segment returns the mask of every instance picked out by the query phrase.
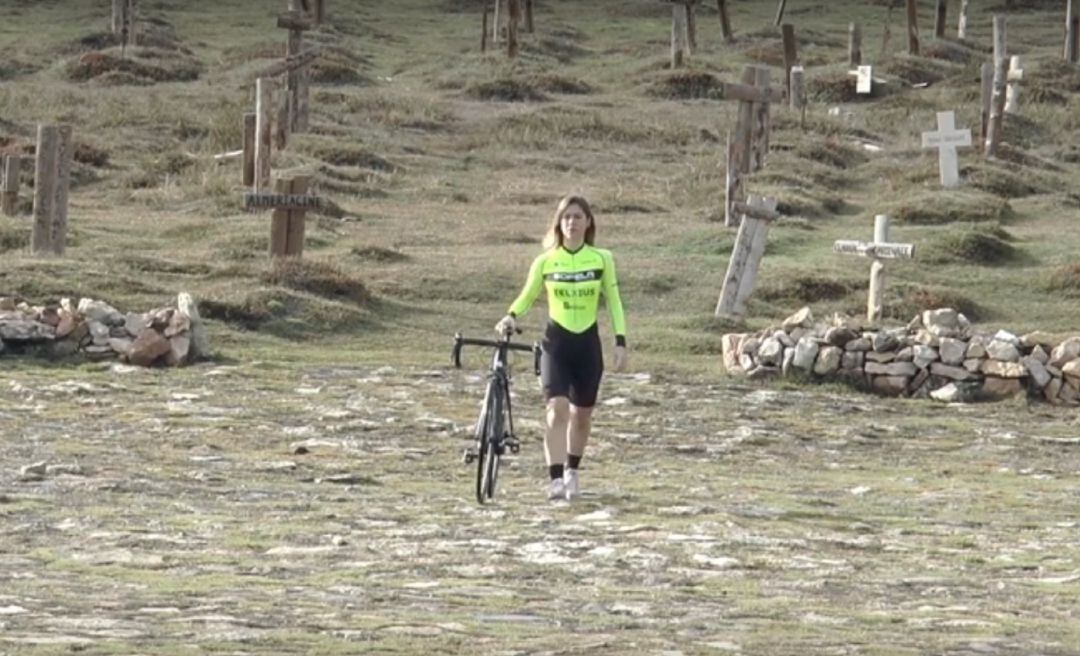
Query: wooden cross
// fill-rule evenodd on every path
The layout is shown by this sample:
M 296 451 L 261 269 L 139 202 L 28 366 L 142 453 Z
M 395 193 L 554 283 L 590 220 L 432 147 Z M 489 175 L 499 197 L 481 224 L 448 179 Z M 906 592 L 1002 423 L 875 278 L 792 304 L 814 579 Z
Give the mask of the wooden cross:
M 972 142 L 971 130 L 967 129 L 960 130 L 955 127 L 955 112 L 937 112 L 937 119 L 938 131 L 922 133 L 922 148 L 939 148 L 939 168 L 942 187 L 951 188 L 959 186 L 959 176 L 957 148 L 971 146 Z
M 270 253 L 270 257 L 301 257 L 304 247 L 306 211 L 320 209 L 324 202 L 321 198 L 307 194 L 310 176 L 298 176 L 293 178 L 278 178 L 274 180 L 275 193 L 244 193 L 244 208 L 250 211 L 272 209 Z
M 876 215 L 875 220 L 873 242 L 868 243 L 859 241 L 839 240 L 834 243 L 834 253 L 855 255 L 873 258 L 871 270 L 867 310 L 867 319 L 872 322 L 880 321 L 883 314 L 883 303 L 885 280 L 884 259 L 904 258 L 909 259 L 914 257 L 915 248 L 913 244 L 893 243 L 888 242 L 890 221 L 888 215 Z
M 725 191 L 725 225 L 734 226 L 738 224 L 738 215 L 733 209 L 733 204 L 745 200 L 744 176 L 763 167 L 768 150 L 769 134 L 771 128 L 770 103 L 783 101 L 783 93 L 779 88 L 770 88 L 770 72 L 768 68 L 757 66 L 748 66 L 744 69 L 740 84 L 721 83 L 717 97 L 739 101 L 736 126 L 733 136 L 729 133 L 727 151 L 727 169 Z
M 741 215 L 741 222 L 739 227 L 721 292 L 715 312 L 716 316 L 741 321 L 745 314 L 745 306 L 752 292 L 757 271 L 764 253 L 769 225 L 780 215 L 775 211 L 777 203 L 776 199 L 750 195 L 748 204 L 737 202 L 733 204 L 733 209 Z

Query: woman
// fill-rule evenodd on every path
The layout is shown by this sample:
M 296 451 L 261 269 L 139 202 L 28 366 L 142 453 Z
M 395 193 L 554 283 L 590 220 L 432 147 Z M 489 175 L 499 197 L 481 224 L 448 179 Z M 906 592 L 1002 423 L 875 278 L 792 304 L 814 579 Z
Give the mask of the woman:
M 550 476 L 549 499 L 572 499 L 580 494 L 579 468 L 590 433 L 592 415 L 604 366 L 597 324 L 599 297 L 603 293 L 610 313 L 615 336 L 614 369 L 620 372 L 627 364 L 625 320 L 611 251 L 594 248 L 596 225 L 589 203 L 580 196 L 567 196 L 560 201 L 544 241 L 545 251 L 532 262 L 525 287 L 495 328 L 502 335 L 516 330 L 516 319 L 524 315 L 539 295 L 542 288 L 546 288 L 549 317 L 542 344 L 541 376 L 546 403 L 545 454 Z

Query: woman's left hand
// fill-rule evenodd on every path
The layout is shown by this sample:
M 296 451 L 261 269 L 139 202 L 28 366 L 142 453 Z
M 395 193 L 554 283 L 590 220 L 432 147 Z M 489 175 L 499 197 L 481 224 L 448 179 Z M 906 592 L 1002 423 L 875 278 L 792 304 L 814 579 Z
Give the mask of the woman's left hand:
M 616 372 L 620 372 L 625 370 L 628 364 L 628 354 L 626 346 L 615 346 L 614 355 L 613 367 Z

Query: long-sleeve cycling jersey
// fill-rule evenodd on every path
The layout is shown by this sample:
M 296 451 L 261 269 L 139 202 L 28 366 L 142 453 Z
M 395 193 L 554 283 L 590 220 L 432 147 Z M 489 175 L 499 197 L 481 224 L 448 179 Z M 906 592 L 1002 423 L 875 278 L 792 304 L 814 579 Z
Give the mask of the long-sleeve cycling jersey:
M 579 334 L 589 329 L 597 320 L 600 294 L 604 296 L 610 313 L 617 344 L 624 345 L 626 330 L 624 311 L 619 293 L 613 257 L 610 251 L 586 245 L 572 252 L 561 246 L 545 251 L 533 261 L 524 288 L 508 310 L 511 315 L 520 316 L 527 312 L 539 295 L 542 287 L 546 288 L 550 319 L 568 331 Z

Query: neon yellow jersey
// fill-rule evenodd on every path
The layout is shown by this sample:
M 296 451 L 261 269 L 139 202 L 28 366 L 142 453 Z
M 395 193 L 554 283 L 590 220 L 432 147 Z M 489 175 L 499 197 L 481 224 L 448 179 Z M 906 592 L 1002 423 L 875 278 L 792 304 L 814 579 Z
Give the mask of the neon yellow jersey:
M 590 328 L 597 320 L 600 294 L 604 296 L 608 307 L 617 341 L 624 342 L 626 330 L 624 312 L 619 293 L 613 256 L 610 251 L 586 245 L 572 253 L 561 246 L 545 251 L 533 261 L 524 288 L 508 310 L 511 315 L 520 316 L 527 312 L 539 295 L 542 287 L 546 288 L 550 319 L 568 331 L 579 334 Z

